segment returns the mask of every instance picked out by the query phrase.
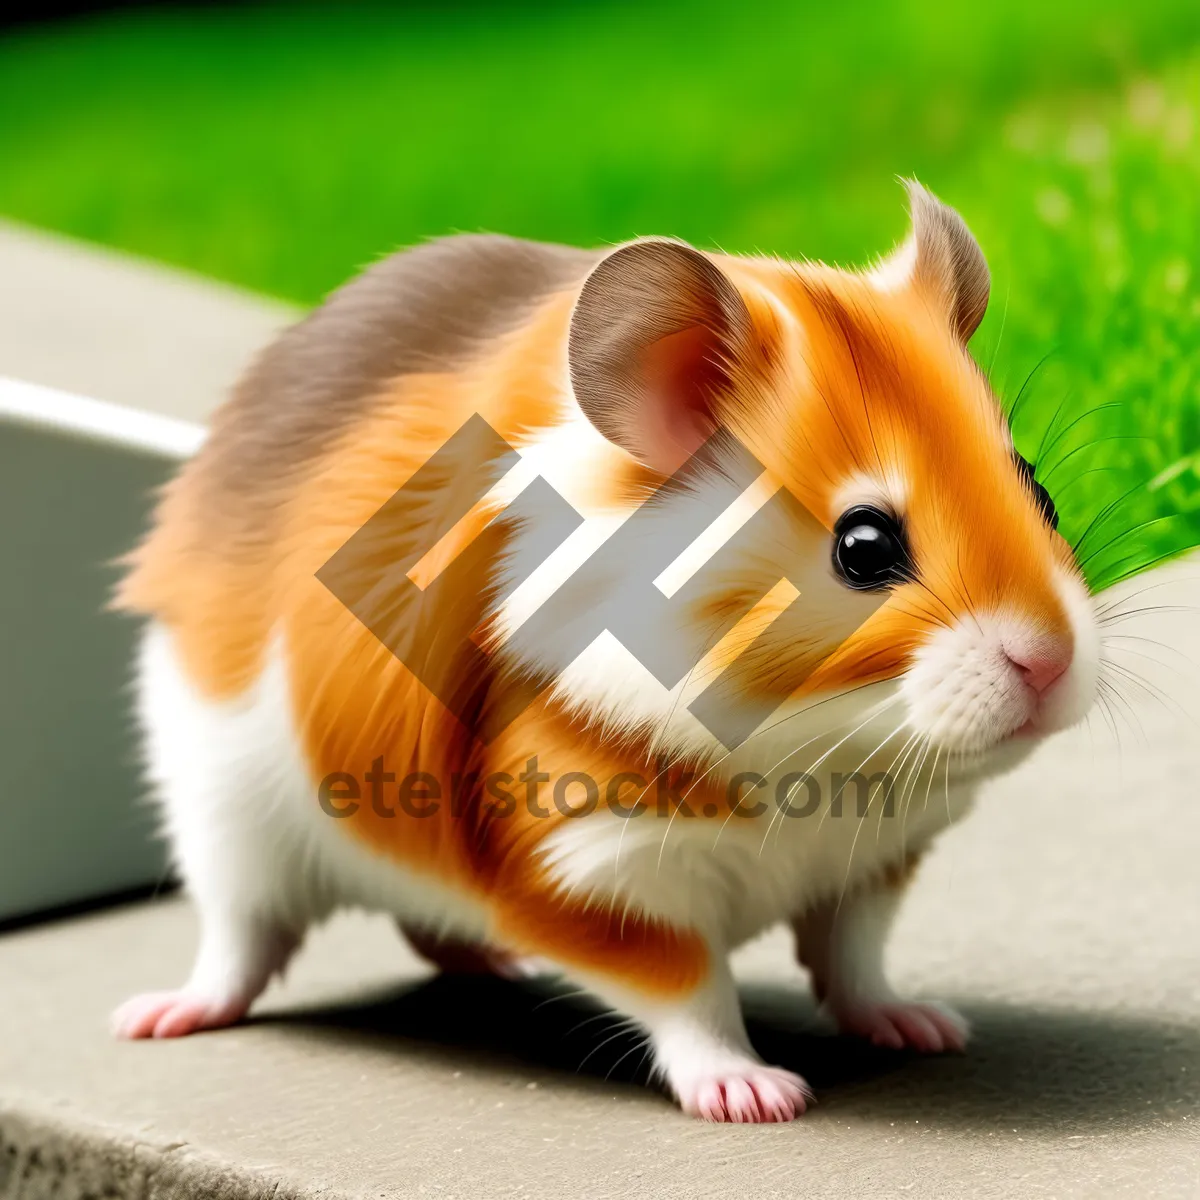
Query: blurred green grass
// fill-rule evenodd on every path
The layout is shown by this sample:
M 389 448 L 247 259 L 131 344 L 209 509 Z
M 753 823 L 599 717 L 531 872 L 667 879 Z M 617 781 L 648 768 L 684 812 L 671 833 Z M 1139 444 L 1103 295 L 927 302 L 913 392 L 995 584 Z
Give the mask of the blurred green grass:
M 0 40 L 0 212 L 308 304 L 390 248 L 448 231 L 483 229 L 588 244 L 666 232 L 709 246 L 860 262 L 894 244 L 905 228 L 898 174 L 915 174 L 964 213 L 994 268 L 993 306 L 973 346 L 1008 404 L 1024 389 L 1014 420 L 1018 443 L 1056 499 L 1095 588 L 1200 540 L 1200 219 L 1200 6 L 1193 0 L 1074 0 L 955 5 L 942 0 L 867 0 L 835 6 L 771 0 L 642 4 L 592 0 L 577 4 L 289 5 L 145 11 L 19 31 Z

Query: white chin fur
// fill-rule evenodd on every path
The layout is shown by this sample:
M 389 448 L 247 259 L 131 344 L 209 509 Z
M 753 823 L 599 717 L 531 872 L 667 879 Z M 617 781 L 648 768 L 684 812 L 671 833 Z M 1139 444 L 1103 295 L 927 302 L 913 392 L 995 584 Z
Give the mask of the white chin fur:
M 1026 619 L 1014 613 L 976 614 L 964 616 L 955 625 L 938 631 L 920 650 L 900 686 L 912 727 L 928 735 L 938 746 L 972 756 L 991 749 L 1032 721 L 1034 734 L 1045 735 L 1070 726 L 1083 719 L 1092 704 L 1097 684 L 1100 639 L 1090 597 L 1080 581 L 1064 572 L 1057 578 L 1074 637 L 1074 653 L 1070 667 L 1039 704 L 1003 650 L 1006 643 L 1037 638 Z

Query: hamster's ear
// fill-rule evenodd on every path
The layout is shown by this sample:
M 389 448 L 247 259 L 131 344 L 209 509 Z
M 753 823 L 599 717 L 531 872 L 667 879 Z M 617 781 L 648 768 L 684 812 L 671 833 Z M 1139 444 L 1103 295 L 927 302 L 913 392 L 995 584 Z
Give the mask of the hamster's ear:
M 960 341 L 965 344 L 979 325 L 986 311 L 990 292 L 990 273 L 981 249 L 963 220 L 955 210 L 944 204 L 915 180 L 905 180 L 911 215 L 911 231 L 905 242 L 884 265 L 880 274 L 894 279 L 898 276 L 944 309 Z
M 751 340 L 751 317 L 739 293 L 722 271 L 698 250 L 671 240 L 646 240 L 627 244 L 607 255 L 586 279 L 572 315 L 569 337 L 570 376 L 576 399 L 591 422 L 606 437 L 655 471 L 671 475 L 702 445 L 718 424 L 713 405 L 730 383 L 730 369 L 746 352 Z

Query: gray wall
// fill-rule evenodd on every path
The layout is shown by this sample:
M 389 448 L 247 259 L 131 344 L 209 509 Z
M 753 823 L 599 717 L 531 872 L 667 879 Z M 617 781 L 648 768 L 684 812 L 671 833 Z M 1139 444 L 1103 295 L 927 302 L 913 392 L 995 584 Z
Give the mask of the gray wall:
M 4 770 L 0 797 L 0 920 L 156 882 L 164 877 L 164 852 L 152 835 L 154 820 L 139 776 L 129 683 L 136 624 L 131 618 L 103 611 L 118 572 L 112 561 L 130 549 L 147 520 L 152 494 L 178 464 L 137 451 L 18 424 L 0 424 L 0 680 L 0 760 Z

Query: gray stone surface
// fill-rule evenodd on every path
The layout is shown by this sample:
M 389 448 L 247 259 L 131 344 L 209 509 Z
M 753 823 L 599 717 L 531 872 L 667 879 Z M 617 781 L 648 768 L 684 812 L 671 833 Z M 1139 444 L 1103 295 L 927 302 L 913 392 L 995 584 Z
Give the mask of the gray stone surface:
M 117 1044 L 106 1035 L 107 1012 L 130 991 L 177 984 L 187 970 L 196 931 L 190 909 L 170 898 L 0 935 L 0 1197 L 291 1197 L 1194 1196 L 1200 1193 L 1200 803 L 1200 740 L 1193 717 L 1200 701 L 1200 565 L 1163 570 L 1127 586 L 1128 607 L 1190 605 L 1140 613 L 1108 633 L 1151 640 L 1109 643 L 1118 661 L 1170 695 L 1167 701 L 1118 678 L 1129 708 L 1048 743 L 1017 774 L 995 784 L 974 816 L 944 838 L 914 886 L 891 951 L 894 976 L 909 992 L 956 1001 L 976 1025 L 968 1055 L 927 1061 L 876 1052 L 830 1037 L 815 1015 L 783 937 L 771 934 L 738 956 L 754 1036 L 765 1053 L 807 1073 L 821 1102 L 795 1125 L 716 1128 L 695 1123 L 628 1077 L 640 1055 L 577 999 L 488 980 L 435 980 L 411 957 L 385 918 L 346 914 L 312 937 L 285 983 L 272 989 L 249 1026 L 172 1043 Z M 217 363 L 198 325 L 154 379 L 136 352 L 151 321 L 160 340 L 176 337 L 172 318 L 140 306 L 133 274 L 110 286 L 95 263 L 84 269 L 108 300 L 128 287 L 128 311 L 146 315 L 111 327 L 92 379 L 80 345 L 72 376 L 56 376 L 55 344 L 72 326 L 25 314 L 44 346 L 27 377 L 162 408 L 163 387 Z M 214 315 L 212 345 L 249 347 L 267 333 L 279 310 L 222 305 L 203 284 L 194 303 Z M 174 389 L 171 412 L 196 416 L 216 398 L 208 391 L 184 405 Z M 19 374 L 8 345 L 0 341 L 0 372 Z M 0 249 L 0 279 L 12 257 Z
M 45 384 L 80 394 L 196 421 L 205 420 L 252 355 L 297 314 L 289 306 L 142 261 L 0 220 L 0 375 Z
M 45 428 L 0 420 L 0 583 L 0 611 L 5 615 L 0 641 L 5 686 L 0 693 L 0 753 L 8 802 L 0 802 L 0 920 L 154 884 L 166 875 L 166 857 L 152 836 L 158 820 L 143 799 L 139 752 L 126 702 L 136 643 L 136 622 L 106 609 L 119 573 L 115 564 L 145 531 L 154 492 L 178 466 L 177 462 Z M 8 390 L 0 377 L 0 413 Z

